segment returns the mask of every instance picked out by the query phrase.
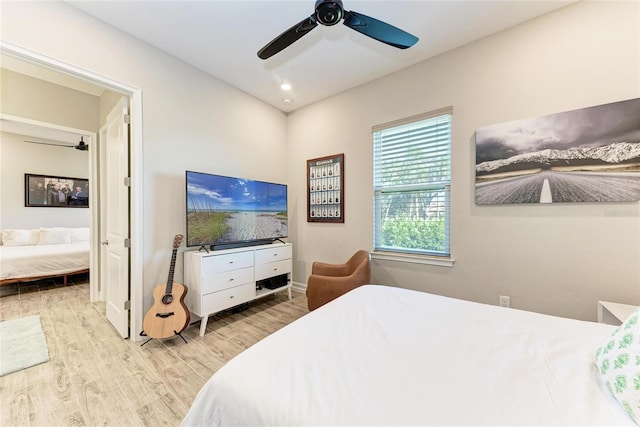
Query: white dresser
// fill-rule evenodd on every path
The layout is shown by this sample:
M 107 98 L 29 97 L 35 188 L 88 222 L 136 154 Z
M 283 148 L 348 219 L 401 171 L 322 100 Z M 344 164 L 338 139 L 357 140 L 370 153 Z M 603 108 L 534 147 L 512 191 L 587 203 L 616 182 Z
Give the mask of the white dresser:
M 204 335 L 209 316 L 218 312 L 279 291 L 287 289 L 289 299 L 291 299 L 292 246 L 289 242 L 263 245 L 214 251 L 189 251 L 184 253 L 184 281 L 188 289 L 185 302 L 191 313 L 201 317 L 200 336 Z

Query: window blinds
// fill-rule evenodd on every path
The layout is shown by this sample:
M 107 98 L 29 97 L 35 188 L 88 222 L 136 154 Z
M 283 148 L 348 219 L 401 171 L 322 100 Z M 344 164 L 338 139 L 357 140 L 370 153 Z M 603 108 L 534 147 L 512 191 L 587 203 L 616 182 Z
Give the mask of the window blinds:
M 373 134 L 374 152 L 374 249 L 381 250 L 423 253 L 442 256 L 450 256 L 449 228 L 451 165 L 451 110 L 442 113 L 441 109 L 436 116 L 420 117 L 375 128 Z

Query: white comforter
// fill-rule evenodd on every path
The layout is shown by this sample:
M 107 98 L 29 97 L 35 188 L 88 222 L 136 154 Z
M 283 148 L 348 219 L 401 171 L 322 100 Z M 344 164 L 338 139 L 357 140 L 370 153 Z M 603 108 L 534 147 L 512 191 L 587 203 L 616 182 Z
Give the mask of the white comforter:
M 240 354 L 215 373 L 199 393 L 183 422 L 184 426 L 274 425 L 624 425 L 633 423 L 599 384 L 593 359 L 594 351 L 614 328 L 610 326 L 475 303 L 390 287 L 370 285 L 359 288 L 288 325 Z
M 60 275 L 90 268 L 89 267 L 89 241 L 68 244 L 13 246 L 0 246 L 0 280 L 22 278 L 27 278 L 50 275 Z

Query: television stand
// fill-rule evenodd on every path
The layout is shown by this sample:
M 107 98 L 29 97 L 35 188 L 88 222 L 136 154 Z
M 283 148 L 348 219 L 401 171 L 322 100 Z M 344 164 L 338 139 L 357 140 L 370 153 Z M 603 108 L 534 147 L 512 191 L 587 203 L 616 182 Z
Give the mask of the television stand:
M 256 299 L 282 291 L 287 290 L 289 299 L 292 299 L 292 245 L 288 243 L 271 243 L 263 245 L 212 251 L 207 253 L 200 251 L 184 251 L 184 280 L 188 290 L 185 298 L 185 302 L 191 313 L 201 318 L 199 335 L 204 336 L 209 315 L 247 303 Z M 284 285 L 271 289 L 266 286 L 257 287 L 273 277 L 272 281 Z

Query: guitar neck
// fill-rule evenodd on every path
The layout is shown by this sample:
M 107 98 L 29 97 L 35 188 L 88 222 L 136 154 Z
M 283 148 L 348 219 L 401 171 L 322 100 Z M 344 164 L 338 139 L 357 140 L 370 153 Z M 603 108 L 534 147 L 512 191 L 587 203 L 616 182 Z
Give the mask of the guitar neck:
M 172 257 L 168 276 L 165 293 L 167 294 L 171 294 L 174 280 L 175 262 L 176 262 L 177 248 L 174 248 L 172 253 Z

